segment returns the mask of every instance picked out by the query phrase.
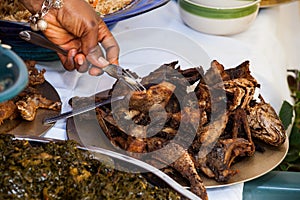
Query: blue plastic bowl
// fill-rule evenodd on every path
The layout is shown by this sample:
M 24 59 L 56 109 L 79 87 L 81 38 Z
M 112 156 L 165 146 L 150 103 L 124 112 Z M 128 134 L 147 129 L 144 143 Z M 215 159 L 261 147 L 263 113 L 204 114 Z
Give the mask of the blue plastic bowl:
M 27 68 L 25 64 L 21 58 L 18 55 L 8 48 L 4 48 L 4 44 L 3 46 L 0 44 L 0 82 L 1 87 L 0 94 L 0 102 L 3 102 L 8 100 L 11 99 L 19 94 L 26 86 L 28 82 L 28 73 Z

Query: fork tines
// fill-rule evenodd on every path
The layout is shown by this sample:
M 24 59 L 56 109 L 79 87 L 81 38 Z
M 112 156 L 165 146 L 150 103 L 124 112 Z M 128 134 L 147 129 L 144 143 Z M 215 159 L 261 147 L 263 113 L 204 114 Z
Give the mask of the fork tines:
M 124 81 L 128 87 L 130 87 L 132 90 L 139 91 L 141 92 L 146 90 L 146 88 L 132 75 L 129 71 L 125 70 L 123 70 L 123 75 Z

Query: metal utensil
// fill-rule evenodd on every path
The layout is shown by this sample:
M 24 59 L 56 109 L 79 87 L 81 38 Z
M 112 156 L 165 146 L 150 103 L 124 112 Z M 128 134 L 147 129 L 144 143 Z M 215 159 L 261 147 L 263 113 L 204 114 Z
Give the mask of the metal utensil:
M 123 99 L 126 97 L 124 96 L 116 96 L 118 97 L 113 97 L 104 101 L 98 102 L 94 103 L 96 104 L 91 104 L 87 106 L 78 108 L 68 112 L 63 113 L 53 117 L 46 118 L 43 120 L 43 124 L 50 124 L 55 122 L 59 120 L 65 119 L 81 114 L 87 112 L 96 108 L 102 106 L 109 104 L 112 102 L 118 101 Z
M 109 75 L 117 79 L 122 81 L 130 88 L 135 91 L 142 91 L 146 90 L 144 86 L 140 83 L 140 81 L 135 78 L 130 72 L 117 65 L 111 64 L 110 64 L 101 70 L 105 71 L 108 75 Z M 52 50 L 64 55 L 67 56 L 68 52 L 57 45 L 53 43 L 46 38 L 34 32 L 28 31 L 21 31 L 19 34 L 20 37 L 25 40 L 33 44 Z
M 137 166 L 154 174 L 166 183 L 176 191 L 185 197 L 192 200 L 201 200 L 201 198 L 181 185 L 169 176 L 157 168 L 143 161 L 133 158 L 133 157 L 118 153 L 113 151 L 98 147 L 92 146 L 88 146 L 80 148 L 84 150 L 89 150 L 93 152 L 98 153 L 115 158 L 128 163 L 133 164 Z

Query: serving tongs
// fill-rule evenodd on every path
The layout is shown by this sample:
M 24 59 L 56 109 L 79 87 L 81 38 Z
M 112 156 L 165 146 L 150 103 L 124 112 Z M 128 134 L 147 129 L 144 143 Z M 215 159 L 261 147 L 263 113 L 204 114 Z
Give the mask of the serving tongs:
M 126 155 L 99 147 L 91 146 L 79 146 L 78 144 L 77 148 L 81 150 L 88 151 L 93 154 L 97 160 L 97 154 L 101 154 L 112 158 L 123 162 L 140 168 L 155 175 L 180 194 L 185 197 L 192 200 L 200 200 L 202 199 L 178 183 L 169 176 L 157 168 L 142 161 Z M 63 140 L 47 138 L 35 136 L 15 136 L 14 140 L 15 139 L 20 140 L 25 140 L 29 142 L 40 144 L 51 142 L 58 142 Z
M 131 89 L 135 91 L 146 91 L 145 87 L 141 84 L 139 80 L 132 75 L 128 70 L 126 70 L 119 66 L 114 64 L 110 64 L 101 70 L 105 71 L 105 72 L 112 77 L 122 81 Z M 56 52 L 64 55 L 67 56 L 68 52 L 41 35 L 37 33 L 29 31 L 22 31 L 18 34 L 22 39 L 36 45 L 52 50 Z M 89 63 L 90 67 L 93 65 Z

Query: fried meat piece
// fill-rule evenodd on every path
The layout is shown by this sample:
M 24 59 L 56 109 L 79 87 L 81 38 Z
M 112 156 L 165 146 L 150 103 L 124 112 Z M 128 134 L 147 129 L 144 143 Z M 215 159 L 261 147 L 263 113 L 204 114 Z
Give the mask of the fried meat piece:
M 169 101 L 176 87 L 172 84 L 167 82 L 162 82 L 161 84 L 155 85 L 151 87 L 145 92 L 144 91 L 140 92 L 134 92 L 130 98 L 129 107 L 129 109 L 136 109 L 141 111 L 142 112 L 148 112 L 151 108 L 153 105 L 158 104 L 162 106 L 163 107 L 165 107 Z
M 248 122 L 250 126 L 252 136 L 259 139 L 264 142 L 273 146 L 278 146 L 282 145 L 285 141 L 287 137 L 284 126 L 283 125 L 280 119 L 272 106 L 264 101 L 260 95 L 261 102 L 250 106 L 249 109 L 249 113 L 247 116 Z
M 17 102 L 16 101 L 16 105 L 23 119 L 24 119 L 28 121 L 33 121 L 35 118 L 37 111 L 38 108 L 44 108 L 54 110 L 60 110 L 61 106 L 61 103 L 59 102 L 55 102 L 46 98 L 39 94 L 35 94 L 33 95 L 29 95 L 24 99 Z
M 10 100 L 0 103 L 0 125 L 2 124 L 4 120 L 9 119 L 9 120 L 13 119 L 17 117 L 17 106 L 15 105 L 13 100 Z
M 41 84 L 45 82 L 45 78 L 44 75 L 46 71 L 45 69 L 39 70 L 35 67 L 36 63 L 36 61 L 28 60 L 26 62 L 25 60 L 26 67 L 27 65 L 29 80 L 29 86 L 32 86 Z
M 226 74 L 230 77 L 230 81 L 231 80 L 239 78 L 244 78 L 254 83 L 255 83 L 255 87 L 259 87 L 259 85 L 256 80 L 251 74 L 250 69 L 249 70 L 250 65 L 249 61 L 245 61 L 236 67 L 228 69 L 225 70 Z
M 214 59 L 211 63 L 211 67 L 209 68 L 205 74 L 203 80 L 202 78 L 201 82 L 209 86 L 214 86 L 214 85 L 219 83 L 225 80 L 226 80 L 230 79 L 229 75 L 224 71 L 224 66 L 215 60 Z
M 185 151 L 183 155 L 173 163 L 170 165 L 174 168 L 184 177 L 188 179 L 191 185 L 191 191 L 201 197 L 202 200 L 207 200 L 208 198 L 206 189 L 204 184 L 196 169 L 193 161 L 191 156 Z
M 152 164 L 158 168 L 162 168 L 163 165 L 167 165 L 173 168 L 177 171 L 185 178 L 189 181 L 191 189 L 191 191 L 200 197 L 204 200 L 207 200 L 208 198 L 207 192 L 204 184 L 196 169 L 192 156 L 184 149 L 183 149 L 181 145 L 175 143 L 171 143 L 166 147 L 162 148 L 159 153 L 155 154 L 156 156 L 152 158 Z M 157 162 L 154 161 L 156 160 Z
M 196 137 L 191 146 L 190 149 L 194 154 L 198 154 L 196 155 L 201 158 L 204 157 L 210 152 L 214 145 L 218 140 L 221 135 L 225 129 L 228 121 L 228 113 L 224 113 L 224 114 L 220 116 L 213 122 L 209 123 L 206 126 L 198 128 Z
M 253 144 L 247 140 L 243 138 L 235 138 L 233 139 L 229 139 L 219 140 L 210 153 L 204 158 L 199 159 L 196 165 L 202 171 L 209 177 L 214 179 L 219 182 L 226 182 L 239 171 L 231 169 L 231 167 L 237 157 L 242 157 L 246 156 L 253 155 L 254 150 L 253 148 Z

